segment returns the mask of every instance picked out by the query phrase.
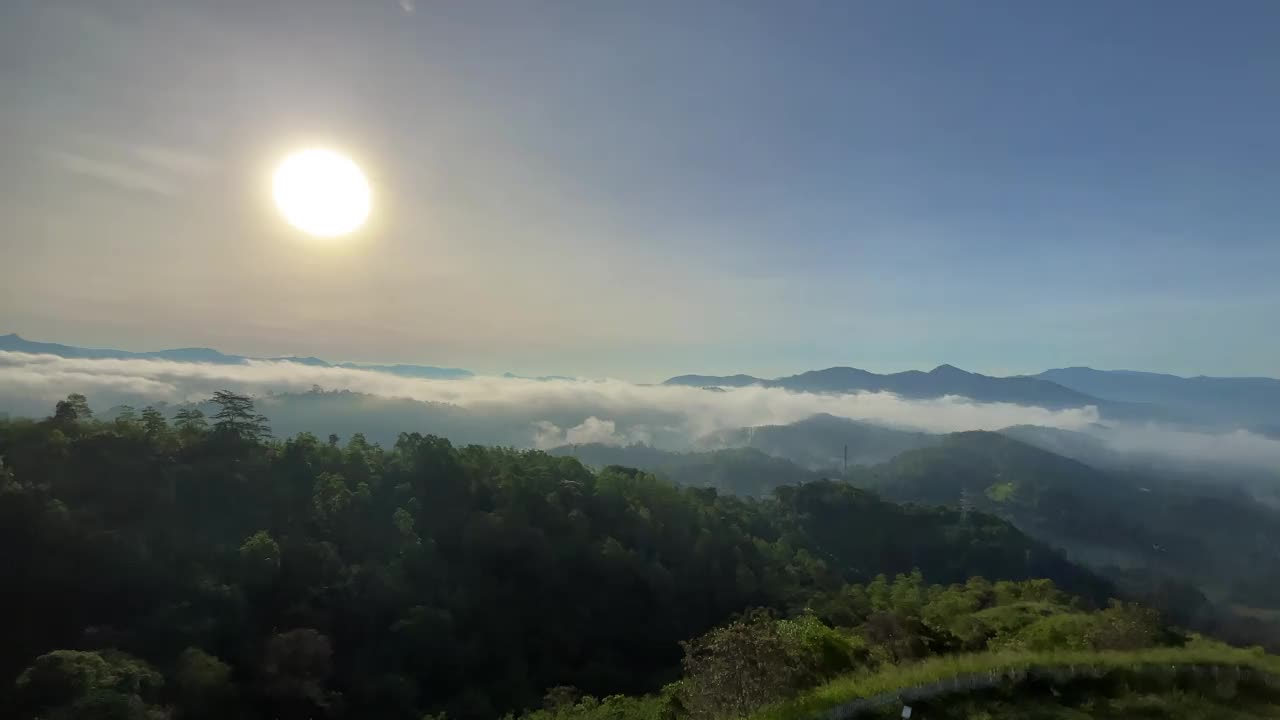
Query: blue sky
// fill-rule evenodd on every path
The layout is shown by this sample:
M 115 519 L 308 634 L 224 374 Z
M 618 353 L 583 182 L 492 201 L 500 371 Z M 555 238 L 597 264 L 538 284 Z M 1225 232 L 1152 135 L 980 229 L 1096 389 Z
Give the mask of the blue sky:
M 680 372 L 783 374 L 833 364 L 883 371 L 951 364 L 999 374 L 1078 364 L 1206 374 L 1280 376 L 1280 241 L 1280 4 L 1269 2 L 644 2 L 229 1 L 121 0 L 112 3 L 17 0 L 0 10 L 0 210 L 8 224 L 0 250 L 0 329 L 39 339 L 134 348 L 208 344 L 230 352 L 445 364 L 477 369 L 654 379 Z M 374 220 L 357 238 L 324 246 L 297 237 L 271 209 L 265 179 L 283 153 L 314 143 L 340 148 L 364 167 L 375 186 Z

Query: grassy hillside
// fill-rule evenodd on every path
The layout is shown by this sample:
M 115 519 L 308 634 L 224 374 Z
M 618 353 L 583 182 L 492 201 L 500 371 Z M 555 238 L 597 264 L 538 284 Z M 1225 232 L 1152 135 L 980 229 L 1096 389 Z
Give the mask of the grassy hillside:
M 1075 696 L 1076 704 L 1093 710 L 1115 696 L 1129 695 L 1128 705 L 1154 705 L 1150 696 L 1164 695 L 1165 704 L 1207 705 L 1243 706 L 1269 711 L 1266 718 L 1280 712 L 1280 695 L 1269 686 L 1280 683 L 1280 657 L 1203 641 L 1186 647 L 1164 647 L 1125 651 L 994 652 L 930 658 L 916 664 L 869 671 L 840 677 L 794 699 L 768 708 L 752 716 L 752 720 L 814 720 L 822 717 L 868 715 L 887 708 L 896 712 L 903 704 L 912 704 L 914 712 L 931 717 L 973 717 L 972 713 L 1018 709 L 1024 714 L 1009 717 L 1039 717 L 1060 707 L 1063 717 L 1099 717 L 1084 710 L 1072 715 L 1070 698 L 1062 700 L 1064 692 Z M 1137 688 L 1139 692 L 1115 690 L 1117 683 Z M 1219 692 L 1218 684 L 1229 682 L 1231 687 Z M 1042 692 L 1045 685 L 1055 688 L 1049 693 Z
M 548 697 L 547 709 L 530 714 L 527 720 L 714 720 L 744 716 L 753 720 L 826 720 L 856 717 L 898 718 L 903 704 L 911 705 L 917 718 L 1068 718 L 1113 717 L 1127 709 L 1174 710 L 1138 713 L 1139 717 L 1226 717 L 1243 707 L 1269 714 L 1280 708 L 1280 658 L 1182 634 L 1162 625 L 1154 614 L 1140 607 L 1116 603 L 1102 610 L 1088 610 L 1047 582 L 991 583 L 975 578 L 962 585 L 925 586 L 915 574 L 846 588 L 813 604 L 805 615 L 783 619 L 748 615 L 686 644 L 682 678 L 655 694 L 642 697 L 574 697 L 571 693 Z M 1228 714 L 1180 714 L 1184 708 L 1228 710 Z

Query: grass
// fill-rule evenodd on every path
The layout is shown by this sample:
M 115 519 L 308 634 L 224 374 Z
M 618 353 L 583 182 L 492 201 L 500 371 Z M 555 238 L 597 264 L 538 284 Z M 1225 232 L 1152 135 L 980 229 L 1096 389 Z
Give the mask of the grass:
M 934 657 L 915 664 L 895 666 L 872 672 L 864 672 L 837 678 L 794 699 L 766 708 L 753 716 L 751 720 L 813 720 L 823 713 L 845 703 L 886 693 L 894 693 L 963 676 L 1084 666 L 1100 671 L 1135 669 L 1145 666 L 1177 666 L 1200 665 L 1245 667 L 1280 676 L 1280 657 L 1266 655 L 1259 650 L 1240 649 L 1205 641 L 1197 641 L 1182 648 L 1157 648 L 1129 651 L 996 652 Z
M 1012 499 L 1016 492 L 1016 485 L 1012 482 L 1006 482 L 991 485 L 985 489 L 984 494 L 994 502 L 1003 503 Z

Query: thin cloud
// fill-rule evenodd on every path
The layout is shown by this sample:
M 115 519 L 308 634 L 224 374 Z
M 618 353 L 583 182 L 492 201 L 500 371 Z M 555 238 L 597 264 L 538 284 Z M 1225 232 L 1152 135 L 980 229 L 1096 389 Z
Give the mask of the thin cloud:
M 77 135 L 71 143 L 76 149 L 57 148 L 46 152 L 47 157 L 62 170 L 106 183 L 125 190 L 145 192 L 169 197 L 177 195 L 187 180 L 209 173 L 216 165 L 212 159 L 189 149 L 146 143 L 123 142 L 92 135 Z
M 153 167 L 176 175 L 195 176 L 207 173 L 215 167 L 212 159 L 201 154 L 185 149 L 146 144 L 129 146 L 132 153 L 141 160 Z
M 100 181 L 125 190 L 138 191 L 169 197 L 177 195 L 177 189 L 172 182 L 160 174 L 132 165 L 59 150 L 53 150 L 46 153 L 50 160 L 58 167 L 67 172 Z
M 1194 432 L 1155 425 L 1127 425 L 1106 439 L 1109 446 L 1119 452 L 1162 456 L 1189 464 L 1212 462 L 1271 469 L 1280 468 L 1280 441 L 1255 433 L 1239 429 L 1217 433 Z

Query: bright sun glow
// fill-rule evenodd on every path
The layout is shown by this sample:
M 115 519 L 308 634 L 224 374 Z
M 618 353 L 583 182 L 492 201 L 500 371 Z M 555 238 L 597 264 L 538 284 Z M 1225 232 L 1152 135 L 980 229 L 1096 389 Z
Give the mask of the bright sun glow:
M 368 182 L 357 165 L 346 156 L 326 149 L 307 149 L 288 156 L 275 171 L 273 183 L 274 199 L 281 213 L 290 224 L 308 234 L 321 237 L 334 237 L 352 233 L 367 220 L 371 206 L 371 192 Z

